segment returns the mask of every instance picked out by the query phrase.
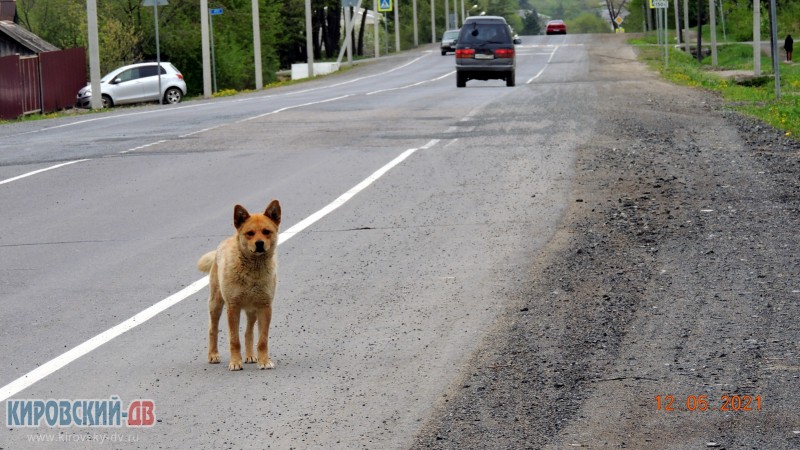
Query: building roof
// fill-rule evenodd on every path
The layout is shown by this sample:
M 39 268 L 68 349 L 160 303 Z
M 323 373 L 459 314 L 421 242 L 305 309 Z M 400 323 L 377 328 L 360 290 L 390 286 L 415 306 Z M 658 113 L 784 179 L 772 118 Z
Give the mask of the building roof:
M 23 27 L 10 21 L 0 21 L 0 33 L 7 35 L 13 41 L 37 54 L 43 52 L 60 50 L 59 48 L 42 39 Z

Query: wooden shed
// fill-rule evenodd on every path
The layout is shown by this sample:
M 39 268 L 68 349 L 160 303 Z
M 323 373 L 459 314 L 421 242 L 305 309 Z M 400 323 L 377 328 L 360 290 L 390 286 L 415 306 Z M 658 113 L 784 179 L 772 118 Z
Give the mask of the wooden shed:
M 16 0 L 0 0 L 0 119 L 15 119 L 26 114 L 51 112 L 72 107 L 79 89 L 86 84 L 87 74 L 85 49 L 81 48 L 62 50 L 37 36 L 17 23 Z

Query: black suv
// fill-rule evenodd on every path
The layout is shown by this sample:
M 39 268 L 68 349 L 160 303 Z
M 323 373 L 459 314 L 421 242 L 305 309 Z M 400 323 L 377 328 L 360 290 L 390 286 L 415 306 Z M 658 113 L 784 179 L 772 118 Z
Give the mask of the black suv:
M 503 17 L 495 16 L 476 16 L 467 18 L 462 26 L 456 45 L 455 53 L 457 82 L 457 88 L 465 87 L 468 80 L 475 79 L 479 80 L 500 79 L 506 81 L 506 85 L 510 87 L 515 85 L 515 43 L 519 43 L 519 39 L 514 38 L 510 28 Z

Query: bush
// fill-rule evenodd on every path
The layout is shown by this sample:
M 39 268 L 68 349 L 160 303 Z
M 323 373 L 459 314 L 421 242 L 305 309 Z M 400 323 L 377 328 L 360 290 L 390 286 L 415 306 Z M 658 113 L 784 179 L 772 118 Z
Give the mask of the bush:
M 581 34 L 588 33 L 609 33 L 613 31 L 611 24 L 595 14 L 587 12 L 585 12 L 568 22 L 568 32 Z

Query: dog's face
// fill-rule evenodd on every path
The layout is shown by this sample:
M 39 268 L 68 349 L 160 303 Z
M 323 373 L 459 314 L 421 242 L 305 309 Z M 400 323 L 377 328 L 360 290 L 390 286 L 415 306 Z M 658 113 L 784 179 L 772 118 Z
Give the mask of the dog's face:
M 248 254 L 255 255 L 272 253 L 277 245 L 279 225 L 281 218 L 281 208 L 278 200 L 273 200 L 268 206 L 263 214 L 256 214 L 250 215 L 246 209 L 240 205 L 236 205 L 234 209 L 234 224 L 237 230 L 239 246 L 243 254 Z

